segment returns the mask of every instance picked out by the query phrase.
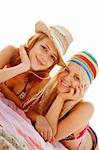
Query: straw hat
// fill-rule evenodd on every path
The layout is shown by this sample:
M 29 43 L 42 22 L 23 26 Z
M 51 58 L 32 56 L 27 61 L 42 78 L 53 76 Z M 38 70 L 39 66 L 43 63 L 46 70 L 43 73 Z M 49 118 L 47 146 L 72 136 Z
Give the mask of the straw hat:
M 57 49 L 59 56 L 59 60 L 58 65 L 65 66 L 65 65 L 64 61 L 62 57 L 66 52 L 68 47 L 73 40 L 71 33 L 64 27 L 60 25 L 47 27 L 42 21 L 38 21 L 35 25 L 35 31 L 36 33 L 41 32 L 45 33 L 53 42 L 55 46 Z

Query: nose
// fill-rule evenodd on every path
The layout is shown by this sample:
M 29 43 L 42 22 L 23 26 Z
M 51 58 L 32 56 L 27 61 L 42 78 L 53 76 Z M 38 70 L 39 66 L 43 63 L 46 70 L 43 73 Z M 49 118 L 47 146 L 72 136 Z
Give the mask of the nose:
M 72 77 L 69 73 L 68 75 L 64 76 L 64 81 L 68 82 L 69 83 L 73 82 L 72 81 Z
M 46 57 L 45 57 L 41 55 L 40 58 L 43 63 L 46 64 L 47 60 Z

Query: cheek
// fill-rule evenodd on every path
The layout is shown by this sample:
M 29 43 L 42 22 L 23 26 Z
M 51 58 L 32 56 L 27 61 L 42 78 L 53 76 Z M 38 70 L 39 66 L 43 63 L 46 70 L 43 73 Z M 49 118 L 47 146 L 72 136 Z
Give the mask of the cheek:
M 34 49 L 32 48 L 28 53 L 28 55 L 30 59 L 30 61 L 33 57 L 35 53 Z
M 34 55 L 30 55 L 29 59 L 30 57 L 30 62 L 33 62 L 34 58 Z
M 79 87 L 80 87 L 80 83 L 76 81 L 75 80 L 72 84 L 72 85 L 74 88 Z

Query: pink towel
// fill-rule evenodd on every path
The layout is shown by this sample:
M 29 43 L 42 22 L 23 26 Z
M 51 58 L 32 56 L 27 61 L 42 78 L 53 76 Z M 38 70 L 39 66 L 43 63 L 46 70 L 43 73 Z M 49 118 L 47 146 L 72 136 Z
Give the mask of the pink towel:
M 10 101 L 10 104 L 9 101 L 10 100 L 5 99 L 5 98 L 1 92 L 0 95 L 0 125 L 6 130 L 12 134 L 18 134 L 22 136 L 28 143 L 30 147 L 30 150 L 68 150 L 59 142 L 55 142 L 57 143 L 52 144 L 48 142 L 45 142 L 43 139 L 35 129 L 32 125 L 31 122 L 26 116 L 24 112 L 15 106 L 15 104 L 12 104 L 14 103 Z

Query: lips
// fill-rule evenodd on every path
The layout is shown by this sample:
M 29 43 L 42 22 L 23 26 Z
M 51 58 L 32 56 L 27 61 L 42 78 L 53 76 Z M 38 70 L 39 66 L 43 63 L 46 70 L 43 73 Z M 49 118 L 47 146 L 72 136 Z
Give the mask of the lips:
M 62 79 L 61 82 L 61 83 L 64 87 L 69 88 L 70 88 L 70 84 L 68 84 L 68 83 L 63 81 Z

